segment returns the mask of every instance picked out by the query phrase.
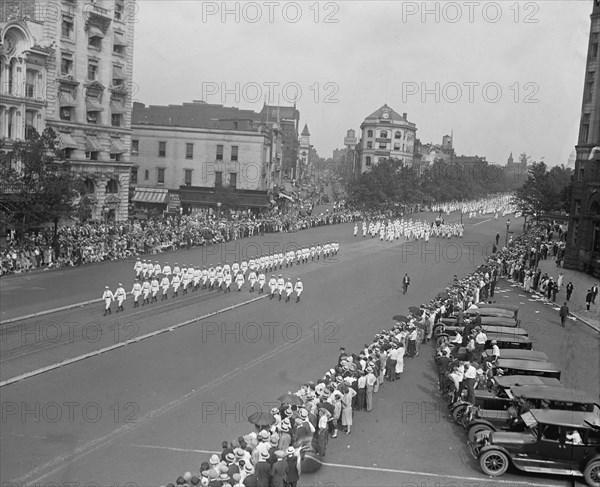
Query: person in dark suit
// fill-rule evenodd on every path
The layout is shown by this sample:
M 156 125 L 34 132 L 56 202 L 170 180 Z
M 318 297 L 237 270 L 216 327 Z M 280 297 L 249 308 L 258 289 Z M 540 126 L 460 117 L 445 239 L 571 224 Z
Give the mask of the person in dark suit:
M 301 463 L 301 456 L 299 451 L 294 448 L 295 447 L 290 446 L 287 450 L 287 457 L 288 469 L 286 483 L 286 487 L 297 487 L 297 483 L 300 477 Z
M 569 301 L 573 291 L 574 287 L 571 281 L 570 280 L 566 287 L 566 297 L 567 301 Z
M 406 294 L 408 287 L 410 284 L 410 278 L 406 272 L 405 277 L 404 275 L 402 283 L 403 287 L 403 294 Z
M 271 474 L 271 487 L 285 487 L 286 483 L 287 475 L 289 470 L 288 463 L 286 458 L 287 454 L 280 450 L 278 450 L 274 453 L 277 457 L 277 461 L 273 464 Z
M 587 309 L 589 312 L 591 304 L 593 300 L 593 294 L 591 290 L 592 289 L 588 289 L 586 296 L 586 303 Z
M 569 309 L 566 302 L 561 307 L 559 313 L 561 320 L 561 326 L 565 326 L 566 319 L 569 313 Z

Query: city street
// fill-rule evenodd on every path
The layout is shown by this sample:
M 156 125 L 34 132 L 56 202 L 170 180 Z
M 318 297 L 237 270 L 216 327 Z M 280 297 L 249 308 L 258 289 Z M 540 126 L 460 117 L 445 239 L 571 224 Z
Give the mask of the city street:
M 2 485 L 25 485 L 75 482 L 80 484 L 150 486 L 166 485 L 188 470 L 197 475 L 200 463 L 219 450 L 222 441 L 239 437 L 254 429 L 246 417 L 257 410 L 269 410 L 277 397 L 321 376 L 336 363 L 340 345 L 353 353 L 372 340 L 375 333 L 392 326 L 392 315 L 408 313 L 408 306 L 419 306 L 451 284 L 455 274 L 461 277 L 480 265 L 498 231 L 504 238 L 506 223 L 487 216 L 466 220 L 464 239 L 433 239 L 429 242 L 388 242 L 352 236 L 352 224 L 325 226 L 289 234 L 269 234 L 219 245 L 150 256 L 160 263 L 207 265 L 234 261 L 313 242 L 340 241 L 339 255 L 276 272 L 303 281 L 305 290 L 299 303 L 281 301 L 232 287 L 231 294 L 202 290 L 133 309 L 131 296 L 125 302 L 125 312 L 102 317 L 103 302 L 67 307 L 99 298 L 106 283 L 114 289 L 120 281 L 129 293 L 134 275 L 133 260 L 12 276 L 1 281 L 3 323 L 0 328 L 0 368 L 2 424 L 0 472 Z M 405 371 L 399 382 L 385 383 L 375 396 L 373 412 L 355 412 L 353 432 L 330 440 L 324 466 L 317 473 L 303 476 L 299 485 L 374 486 L 420 485 L 572 486 L 569 478 L 524 474 L 513 470 L 495 482 L 484 476 L 467 449 L 465 432 L 449 421 L 444 402 L 439 399 L 431 345 L 422 345 L 419 357 L 405 360 Z M 543 351 L 562 369 L 564 384 L 599 395 L 600 346 L 598 333 L 577 320 L 568 320 L 567 328 L 561 328 L 557 308 L 536 301 L 509 282 L 500 281 L 495 301 L 520 305 L 519 316 L 538 350 Z M 408 293 L 403 296 L 400 282 L 405 272 L 412 278 Z M 65 309 L 23 320 L 17 317 L 61 308 Z M 412 217 L 433 220 L 436 215 L 421 213 Z M 518 233 L 523 225 L 519 219 L 510 228 Z M 462 215 L 454 212 L 448 220 L 457 221 Z

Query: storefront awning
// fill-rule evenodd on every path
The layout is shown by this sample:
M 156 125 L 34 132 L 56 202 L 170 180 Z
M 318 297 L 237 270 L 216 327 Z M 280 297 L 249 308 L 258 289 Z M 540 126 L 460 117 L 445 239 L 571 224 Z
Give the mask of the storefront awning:
M 88 152 L 97 152 L 102 151 L 102 147 L 100 143 L 96 137 L 94 136 L 86 136 L 85 143 L 87 153 Z
M 111 141 L 110 150 L 109 154 L 122 154 L 126 152 L 127 151 L 120 140 L 113 140 Z
M 103 107 L 101 105 L 100 99 L 95 97 L 86 97 L 86 105 L 87 111 L 94 112 L 99 112 L 103 111 Z
M 115 31 L 114 40 L 114 45 L 117 46 L 122 46 L 126 47 L 127 45 L 123 34 L 116 32 Z
M 58 142 L 57 147 L 59 150 L 70 149 L 77 149 L 80 147 L 70 134 L 64 133 L 58 133 Z
M 133 202 L 143 203 L 166 204 L 168 194 L 168 190 L 164 189 L 156 188 L 136 188 L 135 193 L 132 199 Z
M 77 106 L 77 104 L 74 97 L 72 92 L 70 91 L 60 91 L 59 94 L 59 106 L 62 107 L 73 107 Z

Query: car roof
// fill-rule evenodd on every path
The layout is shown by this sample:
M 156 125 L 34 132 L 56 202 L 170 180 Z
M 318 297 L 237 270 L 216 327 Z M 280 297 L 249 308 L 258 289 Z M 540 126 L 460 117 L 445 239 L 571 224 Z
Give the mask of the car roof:
M 515 319 L 511 318 L 495 316 L 481 316 L 481 325 L 494 325 L 512 327 L 517 327 L 517 322 Z
M 485 334 L 492 333 L 511 337 L 516 336 L 527 336 L 528 334 L 527 330 L 517 327 L 510 327 L 499 325 L 495 325 L 483 324 L 482 328 Z
M 493 304 L 484 304 L 478 305 L 479 310 L 480 309 L 500 309 L 514 311 L 512 312 L 518 311 L 519 307 L 514 305 L 501 304 L 495 303 L 491 303 Z
M 497 340 L 498 342 L 513 343 L 532 343 L 531 339 L 527 336 L 523 335 L 509 335 L 501 333 L 496 333 L 489 331 L 485 331 L 489 342 L 493 339 Z
M 500 358 L 513 359 L 520 359 L 540 361 L 549 361 L 548 356 L 544 352 L 531 350 L 521 349 L 502 349 L 500 353 Z M 486 349 L 485 352 L 487 356 L 493 356 L 492 349 Z
M 536 361 L 530 360 L 508 359 L 503 359 L 500 357 L 497 362 L 497 366 L 500 368 L 508 368 L 529 370 L 552 371 L 561 371 L 554 363 L 548 362 Z
M 577 428 L 582 427 L 590 427 L 588 423 L 600 427 L 600 415 L 596 412 L 589 412 L 571 411 L 547 409 L 531 409 L 529 412 L 535 419 L 537 423 L 564 426 Z
M 525 398 L 536 399 L 543 399 L 553 401 L 560 401 L 587 404 L 596 404 L 599 400 L 586 391 L 566 388 L 562 387 L 553 387 L 533 385 L 520 385 L 511 387 L 511 392 L 516 396 L 521 396 Z
M 522 375 L 511 375 L 509 376 L 497 376 L 493 378 L 495 382 L 502 387 L 512 387 L 518 385 L 533 385 L 551 387 L 564 387 L 558 379 L 534 376 Z

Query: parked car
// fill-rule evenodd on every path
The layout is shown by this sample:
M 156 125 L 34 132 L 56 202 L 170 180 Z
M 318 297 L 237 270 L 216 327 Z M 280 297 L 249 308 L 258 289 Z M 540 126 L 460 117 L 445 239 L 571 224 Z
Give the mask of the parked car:
M 479 304 L 477 305 L 479 309 L 479 310 L 490 309 L 498 309 L 508 310 L 512 312 L 515 319 L 515 321 L 518 317 L 519 306 L 518 308 L 518 306 L 499 303 L 491 303 L 487 304 Z
M 550 362 L 544 362 L 528 360 L 505 359 L 501 357 L 501 358 L 497 360 L 494 366 L 494 375 L 531 375 L 545 377 L 551 377 L 560 380 L 561 372 L 559 368 L 554 364 Z
M 481 469 L 487 476 L 498 477 L 505 474 L 511 464 L 520 471 L 558 475 L 582 476 L 589 487 L 600 487 L 600 418 L 596 413 L 542 409 L 533 409 L 521 415 L 521 420 L 526 426 L 523 432 L 494 432 L 478 436 L 476 441 L 469 441 L 468 445 L 473 456 L 479 463 Z

